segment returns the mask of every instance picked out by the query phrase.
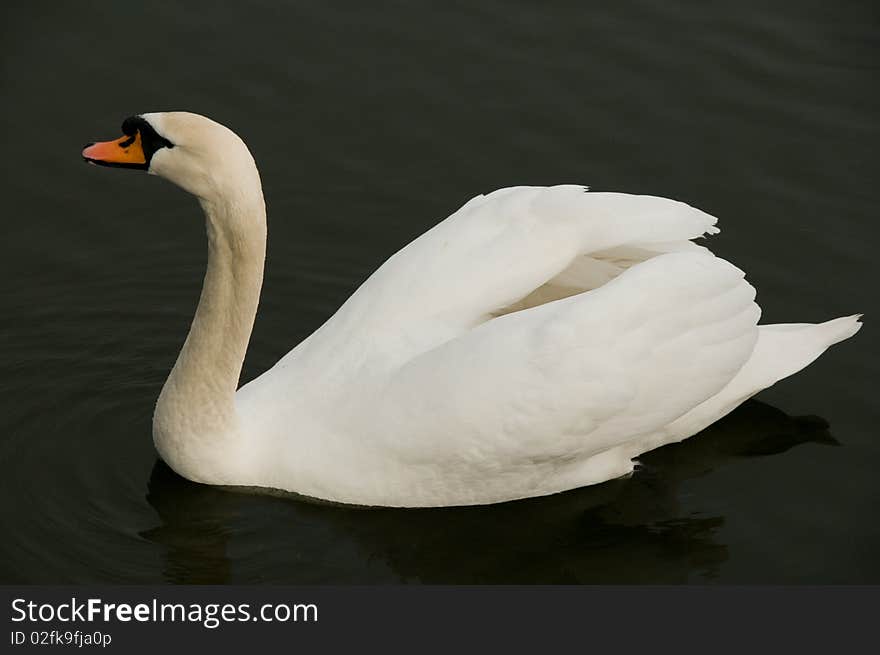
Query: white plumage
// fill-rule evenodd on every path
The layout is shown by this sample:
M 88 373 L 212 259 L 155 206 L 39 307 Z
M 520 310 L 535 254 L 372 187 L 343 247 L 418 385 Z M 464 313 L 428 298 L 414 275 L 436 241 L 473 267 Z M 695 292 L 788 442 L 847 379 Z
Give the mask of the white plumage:
M 760 311 L 742 271 L 689 240 L 717 231 L 714 218 L 682 203 L 662 198 L 591 192 L 576 186 L 510 188 L 479 196 L 387 260 L 324 325 L 266 372 L 234 393 L 259 294 L 265 242 L 264 208 L 256 170 L 244 144 L 225 128 L 191 113 L 146 114 L 156 131 L 176 147 L 157 151 L 149 168 L 199 195 L 208 219 L 210 254 L 204 289 L 190 335 L 157 405 L 153 431 L 160 454 L 182 475 L 207 483 L 272 487 L 339 502 L 391 506 L 435 506 L 491 503 L 557 492 L 629 474 L 639 453 L 695 434 L 762 389 L 806 366 L 829 346 L 852 335 L 861 327 L 855 315 L 816 325 L 757 326 Z

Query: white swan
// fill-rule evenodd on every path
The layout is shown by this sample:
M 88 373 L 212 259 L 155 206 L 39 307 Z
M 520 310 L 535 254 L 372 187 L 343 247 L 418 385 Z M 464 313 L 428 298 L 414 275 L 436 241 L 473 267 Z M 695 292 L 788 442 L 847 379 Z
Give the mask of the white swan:
M 232 131 L 196 113 L 149 113 L 125 120 L 122 139 L 88 146 L 82 156 L 92 163 L 143 169 L 168 179 L 198 197 L 206 216 L 209 255 L 203 290 L 188 337 L 158 399 L 153 422 L 154 441 L 160 455 L 178 474 L 202 483 L 269 487 L 343 503 L 394 506 L 441 506 L 491 503 L 554 493 L 627 475 L 638 454 L 695 434 L 762 389 L 808 365 L 827 348 L 859 331 L 859 315 L 818 324 L 756 325 L 760 311 L 742 271 L 689 240 L 715 231 L 715 218 L 675 200 L 615 193 L 589 193 L 577 186 L 506 188 L 474 199 L 386 261 L 326 323 L 261 376 L 236 390 L 262 284 L 266 238 L 265 209 L 258 170 L 245 144 Z

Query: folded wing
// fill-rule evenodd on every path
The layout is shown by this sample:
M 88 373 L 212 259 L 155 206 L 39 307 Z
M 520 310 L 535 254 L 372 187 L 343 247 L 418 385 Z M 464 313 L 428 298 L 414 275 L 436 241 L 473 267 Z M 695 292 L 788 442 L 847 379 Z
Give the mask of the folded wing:
M 688 240 L 716 231 L 714 217 L 678 201 L 650 196 L 587 192 L 583 186 L 565 185 L 550 187 L 512 187 L 479 196 L 388 259 L 311 339 L 307 349 L 317 360 L 356 343 L 357 357 L 366 366 L 390 369 L 497 316 L 599 287 L 631 266 L 668 251 L 705 251 Z
M 736 267 L 707 253 L 665 253 L 630 269 L 599 289 L 490 320 L 463 335 L 412 359 L 398 370 L 371 405 L 385 410 L 376 424 L 383 434 L 396 435 L 393 447 L 412 463 L 452 461 L 470 464 L 475 475 L 502 462 L 512 466 L 548 462 L 564 468 L 661 428 L 720 391 L 750 357 L 756 340 L 759 310 L 754 301 L 754 290 Z

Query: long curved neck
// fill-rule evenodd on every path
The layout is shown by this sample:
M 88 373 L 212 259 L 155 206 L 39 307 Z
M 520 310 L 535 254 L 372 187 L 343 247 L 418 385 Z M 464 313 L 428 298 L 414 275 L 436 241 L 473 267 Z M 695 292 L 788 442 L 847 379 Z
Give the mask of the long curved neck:
M 208 251 L 207 269 L 199 302 L 189 333 L 158 400 L 154 417 L 154 438 L 162 456 L 183 468 L 182 460 L 191 460 L 186 454 L 204 446 L 220 447 L 223 440 L 237 438 L 237 417 L 235 411 L 235 394 L 256 314 L 263 277 L 266 241 L 265 207 L 261 190 L 243 189 L 214 200 L 200 200 L 206 216 Z M 205 477 L 198 471 L 178 471 L 194 479 Z

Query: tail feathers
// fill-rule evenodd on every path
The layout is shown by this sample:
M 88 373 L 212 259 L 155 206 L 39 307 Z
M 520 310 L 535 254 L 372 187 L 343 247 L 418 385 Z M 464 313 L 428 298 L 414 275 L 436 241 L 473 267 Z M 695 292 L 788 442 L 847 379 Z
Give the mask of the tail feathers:
M 838 318 L 819 324 L 780 324 L 761 326 L 760 330 L 769 333 L 776 333 L 781 336 L 787 334 L 791 335 L 795 333 L 803 335 L 804 346 L 808 340 L 814 347 L 821 344 L 823 350 L 856 334 L 862 326 L 861 320 L 863 313 Z
M 729 385 L 736 393 L 744 394 L 748 397 L 784 378 L 801 370 L 814 361 L 829 347 L 854 335 L 861 327 L 860 314 L 830 320 L 820 324 L 780 324 L 759 326 L 759 336 L 752 355 L 743 368 Z
M 817 359 L 827 348 L 854 335 L 862 326 L 860 314 L 830 320 L 820 324 L 780 324 L 759 326 L 759 335 L 752 355 L 740 371 L 722 391 L 702 403 L 670 425 L 663 443 L 681 440 L 698 432 L 728 413 L 747 399 L 780 380 L 801 370 Z

